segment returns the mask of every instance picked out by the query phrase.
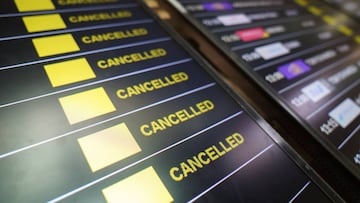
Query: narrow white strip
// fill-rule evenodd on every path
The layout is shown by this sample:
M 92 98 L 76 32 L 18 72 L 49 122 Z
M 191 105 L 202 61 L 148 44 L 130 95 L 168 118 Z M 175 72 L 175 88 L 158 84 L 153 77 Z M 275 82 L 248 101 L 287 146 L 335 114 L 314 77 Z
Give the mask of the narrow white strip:
M 289 203 L 292 203 L 308 186 L 311 182 L 312 181 L 308 181 L 301 189 L 290 201 L 289 199 Z
M 353 130 L 349 136 L 338 146 L 338 149 L 340 149 L 354 136 L 360 129 L 360 125 L 359 125 L 354 129 L 356 130 Z

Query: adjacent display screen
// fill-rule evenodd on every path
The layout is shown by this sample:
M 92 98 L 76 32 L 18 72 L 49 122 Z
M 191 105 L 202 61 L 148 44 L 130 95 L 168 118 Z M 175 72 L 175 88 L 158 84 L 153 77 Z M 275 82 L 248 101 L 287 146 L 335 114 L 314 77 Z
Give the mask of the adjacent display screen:
M 1 52 L 0 61 L 0 173 L 1 179 L 0 202 L 209 202 L 213 201 L 238 202 L 306 202 L 310 201 L 327 202 L 340 198 L 308 168 L 293 152 L 280 148 L 278 135 L 239 99 L 227 90 L 202 60 L 192 56 L 192 52 L 180 45 L 179 39 L 164 28 L 139 2 L 118 0 L 73 1 L 61 0 L 38 0 L 36 4 L 26 0 L 3 0 L 0 10 L 0 48 Z M 344 100 L 353 104 L 352 99 Z
M 249 1 L 170 1 L 208 36 L 246 72 L 251 76 L 294 116 L 326 147 L 359 178 L 360 174 L 360 48 L 359 24 L 344 14 L 340 13 L 318 1 L 295 0 Z

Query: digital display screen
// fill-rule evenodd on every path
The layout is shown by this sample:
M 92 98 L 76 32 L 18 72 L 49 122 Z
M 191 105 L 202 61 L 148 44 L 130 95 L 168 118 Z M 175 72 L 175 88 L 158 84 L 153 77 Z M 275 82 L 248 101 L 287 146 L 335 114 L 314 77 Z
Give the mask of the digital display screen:
M 306 201 L 328 202 L 339 198 L 293 151 L 289 150 L 276 133 L 239 98 L 228 90 L 203 60 L 183 45 L 174 32 L 169 30 L 138 1 L 98 0 L 81 1 L 63 0 L 38 0 L 34 2 L 26 0 L 3 0 L 0 10 L 0 48 L 1 52 L 0 59 L 0 173 L 1 179 L 0 202 L 197 202 L 220 201 L 247 202 L 262 201 L 289 202 Z
M 170 1 L 176 7 L 207 36 L 248 74 L 287 110 L 353 173 L 356 177 L 360 178 L 360 44 L 359 24 L 346 15 L 333 9 L 323 2 L 302 0 L 244 1 L 175 1 Z

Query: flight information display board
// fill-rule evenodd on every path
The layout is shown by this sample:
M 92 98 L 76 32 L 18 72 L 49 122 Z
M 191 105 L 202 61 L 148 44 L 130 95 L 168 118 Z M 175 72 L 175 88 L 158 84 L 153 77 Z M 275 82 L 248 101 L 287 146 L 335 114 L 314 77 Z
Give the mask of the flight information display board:
M 300 158 L 283 143 L 278 135 L 241 100 L 229 91 L 211 70 L 208 65 L 189 49 L 180 44 L 185 43 L 151 14 L 141 2 L 118 0 L 38 0 L 34 2 L 26 0 L 3 0 L 0 9 L 0 47 L 1 51 L 0 62 L 0 175 L 2 183 L 0 187 L 0 202 L 196 202 L 220 201 L 233 202 L 275 201 L 306 202 L 310 201 L 325 202 L 341 200 Z
M 181 1 L 171 0 L 170 2 L 180 11 L 234 61 L 261 86 L 307 129 L 319 141 L 351 171 L 360 180 L 360 45 L 359 24 L 345 15 L 336 11 L 323 2 L 317 1 L 296 0 L 250 1 Z

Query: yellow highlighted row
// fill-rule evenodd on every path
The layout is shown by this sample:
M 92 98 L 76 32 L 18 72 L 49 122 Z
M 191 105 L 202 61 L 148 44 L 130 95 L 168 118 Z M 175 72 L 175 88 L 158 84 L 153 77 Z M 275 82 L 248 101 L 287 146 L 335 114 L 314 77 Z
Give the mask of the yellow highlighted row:
M 308 1 L 306 0 L 295 0 L 295 2 L 302 6 L 307 6 L 308 5 Z
M 337 30 L 347 36 L 349 36 L 353 35 L 353 30 L 350 28 L 344 25 L 340 25 L 337 29 L 339 29 Z
M 336 25 L 337 24 L 337 20 L 333 17 L 328 15 L 324 15 L 323 18 L 323 19 L 327 24 L 332 25 Z
M 340 23 L 339 22 L 337 18 L 325 14 L 323 15 L 323 11 L 319 8 L 311 5 L 307 7 L 307 8 L 309 12 L 316 16 L 322 16 L 323 21 L 327 23 L 329 25 L 335 26 Z M 354 33 L 352 29 L 345 25 L 339 25 L 337 28 L 337 30 L 346 36 L 352 36 Z M 307 1 L 305 0 L 296 0 L 297 3 L 303 6 L 305 6 L 307 5 Z M 356 37 L 354 38 L 357 43 L 358 39 Z
M 360 44 L 360 35 L 356 35 L 354 38 L 355 42 L 359 44 Z
M 308 9 L 308 11 L 312 13 L 312 14 L 317 16 L 321 15 L 323 11 L 319 8 L 314 6 L 309 6 Z

